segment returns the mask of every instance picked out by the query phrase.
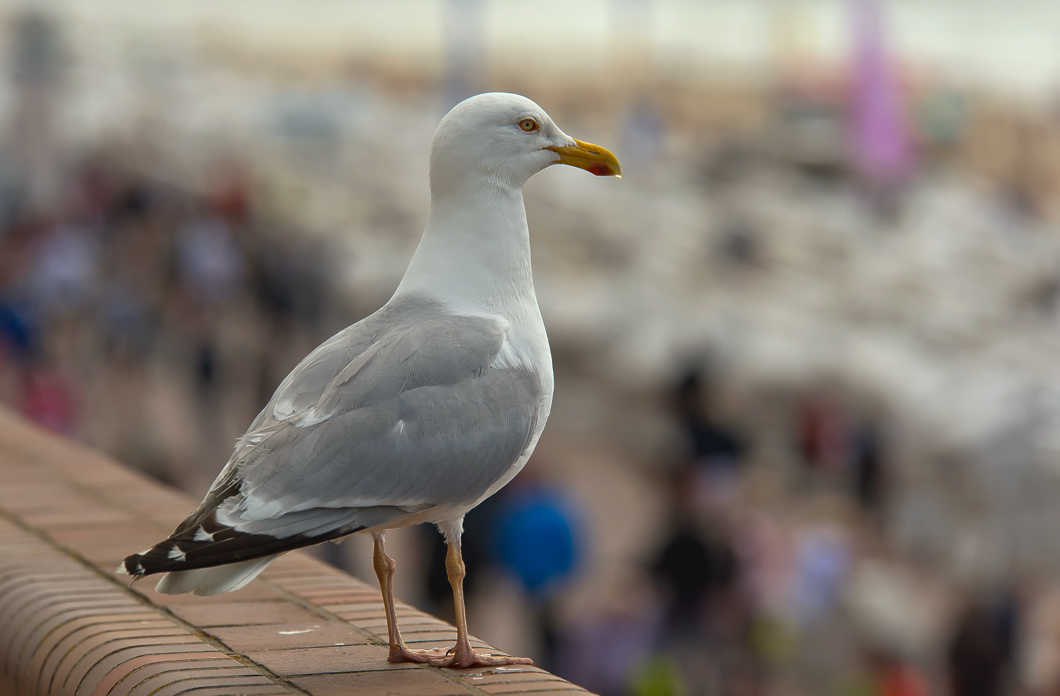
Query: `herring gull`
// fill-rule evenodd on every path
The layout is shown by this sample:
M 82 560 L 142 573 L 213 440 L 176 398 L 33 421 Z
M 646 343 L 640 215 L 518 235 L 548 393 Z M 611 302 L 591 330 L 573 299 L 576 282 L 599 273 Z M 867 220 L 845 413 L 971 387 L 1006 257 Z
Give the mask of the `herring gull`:
M 431 207 L 422 239 L 393 297 L 375 313 L 336 334 L 309 354 L 286 378 L 234 448 L 234 452 L 197 509 L 164 541 L 123 561 L 118 572 L 139 576 L 164 573 L 156 588 L 160 593 L 211 595 L 241 589 L 284 552 L 361 532 L 369 534 L 388 623 L 389 659 L 458 667 L 530 663 L 526 658 L 476 653 L 469 642 L 463 594 L 462 525 L 465 514 L 512 479 L 530 457 L 551 409 L 554 380 L 549 345 L 533 286 L 529 234 L 521 188 L 532 175 L 555 163 L 571 165 L 599 175 L 622 175 L 618 161 L 607 149 L 568 137 L 535 102 L 515 94 L 489 93 L 462 101 L 443 118 L 433 138 L 430 161 Z M 384 531 L 424 522 L 436 523 L 448 543 L 446 566 L 456 606 L 457 643 L 450 651 L 409 649 L 399 634 L 393 596 L 394 561 L 384 551 Z

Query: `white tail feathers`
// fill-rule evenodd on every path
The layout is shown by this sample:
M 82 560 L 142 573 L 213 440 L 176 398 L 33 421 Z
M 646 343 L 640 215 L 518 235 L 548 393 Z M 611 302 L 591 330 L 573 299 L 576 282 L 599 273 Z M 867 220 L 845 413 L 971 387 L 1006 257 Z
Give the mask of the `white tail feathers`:
M 165 574 L 157 584 L 156 592 L 173 595 L 191 593 L 202 596 L 215 595 L 240 589 L 252 580 L 281 554 L 215 567 L 171 572 Z

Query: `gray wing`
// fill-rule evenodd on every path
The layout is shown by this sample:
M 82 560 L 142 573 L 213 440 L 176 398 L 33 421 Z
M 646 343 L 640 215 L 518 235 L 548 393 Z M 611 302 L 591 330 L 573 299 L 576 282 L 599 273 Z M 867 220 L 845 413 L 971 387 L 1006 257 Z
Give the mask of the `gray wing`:
M 181 557 L 181 566 L 152 568 L 144 572 L 187 569 L 276 553 L 277 541 L 303 546 L 433 508 L 474 503 L 505 473 L 531 442 L 542 394 L 540 377 L 532 366 L 492 367 L 505 342 L 505 324 L 497 319 L 439 313 L 439 308 L 422 301 L 387 307 L 322 344 L 288 375 L 236 448 L 233 456 L 201 505 L 152 556 Z M 146 567 L 153 558 L 141 555 L 137 566 Z M 238 545 L 240 556 L 230 557 Z
M 342 340 L 325 343 L 289 375 L 235 453 L 234 460 L 242 479 L 240 513 L 243 518 L 266 519 L 281 513 L 320 507 L 358 508 L 384 505 L 407 507 L 460 504 L 475 501 L 506 471 L 528 445 L 536 423 L 541 387 L 537 373 L 529 367 L 491 368 L 504 343 L 506 325 L 492 318 L 442 314 L 413 306 L 349 328 Z

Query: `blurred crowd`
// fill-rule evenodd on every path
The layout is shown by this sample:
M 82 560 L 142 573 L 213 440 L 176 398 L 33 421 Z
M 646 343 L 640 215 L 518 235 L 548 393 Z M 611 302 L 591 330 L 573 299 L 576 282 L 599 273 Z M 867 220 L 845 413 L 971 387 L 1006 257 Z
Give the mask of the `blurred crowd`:
M 221 424 L 224 418 L 247 419 L 262 405 L 298 355 L 323 337 L 326 309 L 335 302 L 324 257 L 305 240 L 255 220 L 246 187 L 235 167 L 228 170 L 206 192 L 187 192 L 100 160 L 87 160 L 69 171 L 63 197 L 44 213 L 32 210 L 15 190 L 3 202 L 7 216 L 0 228 L 0 397 L 30 419 L 56 431 L 117 453 L 126 461 L 170 482 L 179 470 L 182 485 L 195 487 L 212 474 L 230 446 Z

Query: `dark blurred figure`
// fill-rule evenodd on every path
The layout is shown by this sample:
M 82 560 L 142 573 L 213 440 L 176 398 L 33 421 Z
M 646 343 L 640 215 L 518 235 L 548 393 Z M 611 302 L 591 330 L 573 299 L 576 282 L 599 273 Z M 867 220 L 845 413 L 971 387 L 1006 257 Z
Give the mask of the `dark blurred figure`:
M 740 434 L 733 429 L 717 422 L 713 415 L 709 391 L 699 371 L 690 371 L 678 383 L 674 392 L 674 402 L 676 414 L 684 435 L 684 447 L 686 456 L 694 465 L 687 483 L 695 489 L 697 495 L 709 500 L 727 497 L 743 464 L 746 447 Z
M 999 696 L 1005 693 L 1015 651 L 1015 636 L 1018 626 L 1018 605 L 1014 595 L 1003 594 L 997 600 L 990 602 L 975 601 L 969 605 L 959 619 L 955 634 L 950 644 L 948 656 L 948 675 L 951 696 Z
M 797 416 L 797 435 L 798 449 L 808 477 L 815 478 L 821 475 L 833 475 L 844 468 L 849 456 L 849 430 L 845 414 L 836 399 L 827 391 L 817 391 L 804 398 L 800 404 Z
M 263 354 L 258 377 L 259 403 L 266 403 L 291 366 L 287 359 L 289 353 L 298 353 L 298 346 L 293 344 L 300 335 L 318 335 L 323 332 L 322 323 L 327 307 L 330 258 L 325 252 L 305 244 L 293 244 L 281 238 L 269 244 L 258 244 L 249 259 L 251 271 L 251 288 L 273 349 Z
M 735 588 L 739 570 L 739 559 L 731 541 L 719 527 L 704 532 L 691 515 L 683 513 L 678 516 L 652 567 L 653 574 L 665 590 L 667 608 L 666 629 L 668 634 L 678 637 L 692 633 L 698 633 L 726 601 Z
M 75 436 L 78 423 L 78 404 L 73 385 L 52 361 L 40 355 L 34 355 L 26 364 L 21 374 L 21 382 L 18 397 L 18 404 L 21 414 L 29 420 L 58 433 L 68 436 Z
M 226 315 L 245 287 L 246 265 L 246 252 L 237 230 L 227 217 L 210 205 L 196 200 L 193 205 L 194 211 L 177 231 L 174 260 L 178 277 L 187 302 L 194 341 L 191 358 L 191 367 L 197 389 L 202 430 L 214 439 L 219 437 L 220 394 L 223 381 L 221 353 L 221 334 Z
M 858 427 L 854 435 L 853 452 L 853 494 L 855 499 L 867 515 L 879 523 L 885 511 L 889 471 L 883 442 L 878 428 L 872 422 L 865 422 Z
M 683 682 L 692 696 L 730 693 L 738 687 L 751 694 L 761 672 L 752 646 L 751 629 L 753 616 L 743 580 L 743 570 L 734 535 L 723 518 L 714 515 L 707 524 L 700 522 L 693 491 L 687 482 L 694 473 L 694 467 L 690 466 L 676 476 L 672 486 L 671 508 L 674 514 L 670 532 L 650 568 L 663 594 L 664 612 L 660 645 L 662 653 L 674 659 L 681 669 Z
M 990 609 L 996 634 L 1001 647 L 1001 653 L 1006 664 L 1006 668 L 1010 671 L 1014 669 L 1017 658 L 1018 643 L 1023 629 L 1024 610 L 1022 598 L 1019 589 L 1015 586 L 1007 586 L 995 595 L 990 604 Z
M 0 287 L 0 367 L 7 365 L 12 365 L 28 357 L 34 344 L 34 328 L 32 324 L 32 317 L 25 307 L 13 296 L 4 296 Z

